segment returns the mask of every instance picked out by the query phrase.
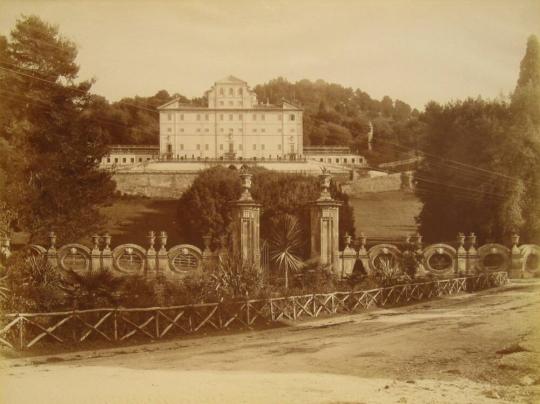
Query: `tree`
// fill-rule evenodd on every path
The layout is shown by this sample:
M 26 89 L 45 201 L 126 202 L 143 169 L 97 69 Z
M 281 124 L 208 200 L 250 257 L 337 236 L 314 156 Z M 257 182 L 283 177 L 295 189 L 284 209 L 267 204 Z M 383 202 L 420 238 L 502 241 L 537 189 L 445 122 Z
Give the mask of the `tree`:
M 184 241 L 197 245 L 201 245 L 203 235 L 210 234 L 214 240 L 229 232 L 232 218 L 232 206 L 230 202 L 238 199 L 241 193 L 239 176 L 237 171 L 221 167 L 215 167 L 201 172 L 189 189 L 185 191 L 179 201 L 177 217 L 180 224 L 180 233 Z M 308 234 L 309 228 L 309 203 L 317 198 L 319 194 L 318 181 L 316 177 L 297 174 L 282 173 L 258 168 L 249 170 L 253 173 L 253 183 L 252 194 L 255 200 L 262 204 L 261 225 L 261 237 L 269 240 L 273 224 L 272 219 L 287 214 L 296 217 L 304 234 Z M 340 234 L 348 233 L 354 236 L 354 213 L 346 195 L 338 191 L 337 187 L 334 182 L 331 187 L 332 195 L 345 203 L 340 209 Z M 302 248 L 301 256 L 307 256 L 307 243 Z
M 115 188 L 108 174 L 98 169 L 98 163 L 106 153 L 107 135 L 94 123 L 88 110 L 91 100 L 89 92 L 92 82 L 88 81 L 76 82 L 79 68 L 75 61 L 77 50 L 73 43 L 59 34 L 58 28 L 47 23 L 35 16 L 28 16 L 18 20 L 2 53 L 0 76 L 0 94 L 3 110 L 7 112 L 1 121 L 0 138 L 5 140 L 0 148 L 6 159 L 0 169 L 5 186 L 0 191 L 0 200 L 17 213 L 19 225 L 37 237 L 54 228 L 67 237 L 73 237 L 86 231 L 97 222 L 97 206 L 105 201 Z
M 540 238 L 540 122 L 538 118 L 540 101 L 538 40 L 532 36 L 528 41 L 526 54 L 521 64 L 521 70 L 517 85 L 510 102 L 477 100 L 470 99 L 441 106 L 435 103 L 429 104 L 422 119 L 426 123 L 425 157 L 416 174 L 417 185 L 416 192 L 424 204 L 418 219 L 422 233 L 429 240 L 452 240 L 458 232 L 476 232 L 483 241 L 505 241 L 512 232 L 519 232 L 525 241 L 538 242 Z

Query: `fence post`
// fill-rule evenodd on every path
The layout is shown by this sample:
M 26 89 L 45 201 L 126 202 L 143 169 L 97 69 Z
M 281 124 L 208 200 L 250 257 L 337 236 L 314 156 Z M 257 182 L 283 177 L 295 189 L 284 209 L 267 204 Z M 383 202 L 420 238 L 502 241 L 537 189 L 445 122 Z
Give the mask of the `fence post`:
M 159 317 L 160 313 L 159 309 L 156 309 L 155 323 L 155 327 L 156 339 L 158 339 L 160 338 L 159 321 Z
M 114 309 L 113 318 L 113 331 L 114 333 L 113 337 L 115 342 L 118 341 L 118 322 L 117 315 L 118 309 Z
M 21 351 L 24 350 L 25 346 L 24 339 L 24 317 L 20 316 L 20 313 L 19 315 L 19 322 L 18 326 L 19 330 L 19 347 Z

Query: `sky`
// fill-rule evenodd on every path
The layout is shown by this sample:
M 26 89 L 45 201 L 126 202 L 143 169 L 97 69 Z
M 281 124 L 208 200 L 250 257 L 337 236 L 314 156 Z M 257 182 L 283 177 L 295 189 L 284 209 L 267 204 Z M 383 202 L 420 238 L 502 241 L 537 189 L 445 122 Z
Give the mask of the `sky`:
M 527 37 L 532 34 L 540 35 L 540 0 L 459 0 L 437 1 L 412 0 L 346 1 L 253 0 L 155 1 L 130 0 L 104 1 L 91 0 L 49 1 L 0 0 L 0 35 L 8 35 L 20 14 L 34 14 L 58 26 L 62 34 L 75 42 L 79 50 L 80 79 L 96 78 L 93 91 L 114 101 L 124 97 L 153 95 L 161 89 L 191 97 L 200 97 L 217 80 L 230 74 L 243 79 L 253 86 L 281 76 L 291 81 L 321 79 L 364 91 L 378 100 L 385 95 L 402 100 L 420 109 L 431 100 L 442 102 L 478 96 L 493 98 L 511 93 L 517 80 L 520 61 L 524 55 Z

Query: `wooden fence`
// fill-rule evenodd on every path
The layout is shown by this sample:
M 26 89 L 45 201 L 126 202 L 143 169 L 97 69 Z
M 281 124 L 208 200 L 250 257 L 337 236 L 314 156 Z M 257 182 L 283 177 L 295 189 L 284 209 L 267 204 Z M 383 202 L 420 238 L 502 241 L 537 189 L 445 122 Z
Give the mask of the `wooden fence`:
M 464 277 L 420 283 L 398 285 L 379 289 L 286 297 L 165 307 L 137 308 L 110 308 L 42 313 L 22 313 L 4 314 L 0 321 L 0 346 L 21 350 L 30 349 L 39 343 L 70 344 L 80 345 L 92 341 L 101 341 L 114 344 L 129 340 L 145 341 L 157 340 L 176 335 L 186 335 L 217 330 L 252 327 L 258 325 L 264 325 L 283 320 L 293 320 L 345 313 L 355 313 L 369 308 L 405 304 L 416 301 L 501 286 L 507 282 L 507 272 L 495 272 L 469 277 Z

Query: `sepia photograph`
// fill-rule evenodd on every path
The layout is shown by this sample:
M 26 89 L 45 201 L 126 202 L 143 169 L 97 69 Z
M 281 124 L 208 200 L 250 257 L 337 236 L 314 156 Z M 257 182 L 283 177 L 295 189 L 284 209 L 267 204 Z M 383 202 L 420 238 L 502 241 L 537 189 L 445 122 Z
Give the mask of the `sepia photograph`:
M 252 403 L 257 404 L 540 404 L 540 0 L 0 0 L 0 404 Z

